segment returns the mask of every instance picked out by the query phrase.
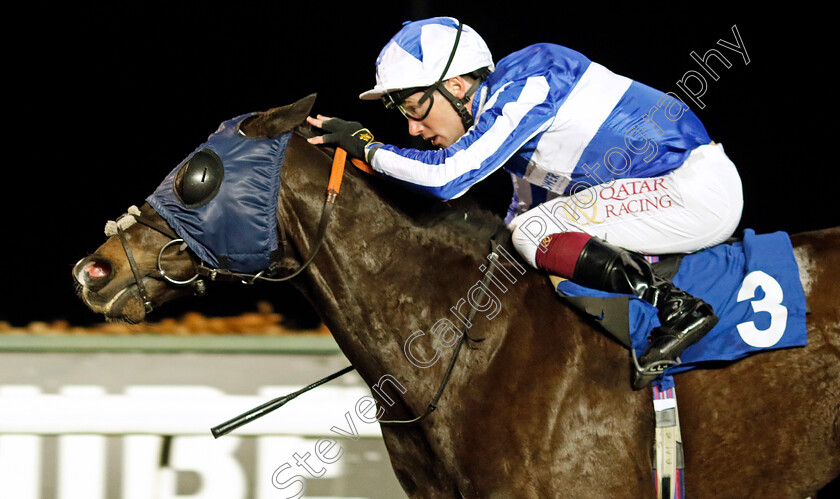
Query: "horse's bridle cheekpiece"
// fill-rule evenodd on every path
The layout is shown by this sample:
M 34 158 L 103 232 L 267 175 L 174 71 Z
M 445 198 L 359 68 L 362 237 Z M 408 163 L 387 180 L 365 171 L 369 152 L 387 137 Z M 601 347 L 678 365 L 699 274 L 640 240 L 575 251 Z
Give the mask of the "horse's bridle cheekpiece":
M 142 279 L 146 276 L 164 280 L 176 286 L 183 286 L 192 285 L 197 295 L 203 295 L 206 287 L 197 274 L 186 280 L 175 279 L 165 273 L 162 266 L 162 257 L 167 248 L 176 244 L 180 244 L 178 251 L 186 250 L 186 243 L 168 227 L 159 224 L 155 221 L 144 217 L 136 206 L 130 206 L 126 213 L 114 221 L 106 222 L 105 233 L 108 237 L 118 236 L 123 247 L 141 299 L 147 314 L 153 310 L 153 304 Z M 155 230 L 172 239 L 162 246 L 157 257 L 157 268 L 141 272 L 134 257 L 125 232 L 133 223 L 139 223 Z
M 145 276 L 160 279 L 176 286 L 194 286 L 196 294 L 204 294 L 205 286 L 202 279 L 234 281 L 251 284 L 258 280 L 277 282 L 289 280 L 301 273 L 313 260 L 323 241 L 330 216 L 340 189 L 347 152 L 337 148 L 315 244 L 308 258 L 291 274 L 278 277 L 279 265 L 289 246 L 285 233 L 277 218 L 281 170 L 291 132 L 272 138 L 250 138 L 241 133 L 240 127 L 254 112 L 223 122 L 215 133 L 180 164 L 174 168 L 147 200 L 151 207 L 167 222 L 166 226 L 144 216 L 134 205 L 120 219 L 106 223 L 106 236 L 119 236 L 146 312 L 152 312 L 153 304 L 142 281 Z M 156 269 L 140 272 L 124 231 L 136 221 L 171 238 L 158 252 Z M 201 260 L 195 267 L 196 274 L 187 279 L 176 279 L 166 273 L 162 261 L 165 250 L 176 244 L 180 252 L 188 248 Z M 369 167 L 354 160 L 356 166 L 370 173 Z
M 292 274 L 272 278 L 288 245 L 283 229 L 277 218 L 281 169 L 291 132 L 272 138 L 250 138 L 240 131 L 240 126 L 252 113 L 223 122 L 215 133 L 180 164 L 175 167 L 146 201 L 170 226 L 164 226 L 145 216 L 134 205 L 117 220 L 106 224 L 106 235 L 120 238 L 141 299 L 148 314 L 154 307 L 142 280 L 146 275 L 179 286 L 193 285 L 197 294 L 204 294 L 204 284 L 201 278 L 237 280 L 249 285 L 260 279 L 274 282 L 290 280 L 302 272 L 313 260 L 324 240 L 327 226 L 339 192 L 347 159 L 346 150 L 336 148 L 316 240 L 307 259 Z M 156 269 L 140 272 L 125 232 L 133 223 L 140 223 L 171 238 L 159 251 Z M 299 395 L 352 370 L 353 366 L 348 367 L 289 395 L 268 402 L 211 429 L 212 434 L 217 438 L 278 408 Z M 179 252 L 189 248 L 200 260 L 194 276 L 180 280 L 168 275 L 162 265 L 164 251 L 177 243 Z M 436 394 L 422 415 L 406 420 L 380 420 L 381 424 L 406 425 L 417 424 L 433 413 L 450 377 L 462 345 L 466 340 L 481 341 L 470 338 L 468 326 L 463 332 Z M 354 159 L 351 164 L 368 173 L 373 173 L 369 166 Z M 489 270 L 483 279 L 486 286 L 493 273 Z M 477 310 L 473 305 L 469 318 L 471 322 Z M 494 252 L 497 242 L 491 241 Z

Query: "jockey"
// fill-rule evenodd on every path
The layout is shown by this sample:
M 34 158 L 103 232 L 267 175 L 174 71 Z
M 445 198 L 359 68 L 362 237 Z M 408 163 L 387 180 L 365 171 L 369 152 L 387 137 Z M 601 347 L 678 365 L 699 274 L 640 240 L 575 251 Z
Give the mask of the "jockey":
M 375 142 L 371 133 L 359 123 L 321 116 L 307 118 L 308 122 L 328 133 L 308 140 L 314 144 L 338 144 L 355 157 L 365 160 L 378 172 L 445 201 L 457 197 L 501 167 L 510 173 L 515 191 L 506 219 L 516 249 L 531 266 L 596 290 L 634 295 L 656 307 L 661 325 L 652 331 L 649 344 L 639 359 L 644 374 L 650 374 L 651 368 L 670 363 L 713 328 L 718 320 L 711 306 L 654 274 L 644 254 L 690 253 L 723 242 L 732 235 L 740 220 L 743 203 L 740 177 L 720 144 L 713 143 L 697 116 L 679 99 L 617 74 L 573 50 L 553 44 L 535 44 L 513 53 L 495 63 L 483 39 L 472 29 L 453 18 L 441 17 L 406 23 L 384 47 L 376 62 L 376 87 L 359 95 L 362 100 L 382 99 L 387 109 L 398 109 L 408 120 L 409 134 L 429 140 L 436 150 L 420 151 Z M 644 384 L 645 377 L 637 370 L 634 385 Z

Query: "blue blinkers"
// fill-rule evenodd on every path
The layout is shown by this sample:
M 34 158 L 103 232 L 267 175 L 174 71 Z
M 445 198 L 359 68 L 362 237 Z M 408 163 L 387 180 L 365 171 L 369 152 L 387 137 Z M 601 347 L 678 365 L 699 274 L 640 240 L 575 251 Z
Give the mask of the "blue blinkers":
M 278 245 L 276 232 L 277 222 L 277 206 L 280 187 L 280 174 L 291 131 L 274 138 L 246 138 L 239 130 L 240 124 L 254 113 L 249 113 L 227 121 L 186 159 L 173 169 L 147 200 L 199 258 L 213 267 L 240 273 L 255 273 L 267 268 Z

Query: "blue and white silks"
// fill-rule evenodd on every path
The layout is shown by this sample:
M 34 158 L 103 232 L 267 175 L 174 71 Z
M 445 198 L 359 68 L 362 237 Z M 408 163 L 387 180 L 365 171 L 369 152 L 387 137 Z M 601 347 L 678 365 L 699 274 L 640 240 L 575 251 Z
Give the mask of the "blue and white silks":
M 421 151 L 386 145 L 378 149 L 372 160 L 373 168 L 387 176 L 406 182 L 410 187 L 443 199 L 456 198 L 500 167 L 511 172 L 516 189 L 514 215 L 559 194 L 566 194 L 616 178 L 639 178 L 661 176 L 679 167 L 693 148 L 712 142 L 701 122 L 690 109 L 674 97 L 612 72 L 573 50 L 553 44 L 538 44 L 527 47 L 500 60 L 495 70 L 481 86 L 473 103 L 474 126 L 448 148 L 432 151 Z

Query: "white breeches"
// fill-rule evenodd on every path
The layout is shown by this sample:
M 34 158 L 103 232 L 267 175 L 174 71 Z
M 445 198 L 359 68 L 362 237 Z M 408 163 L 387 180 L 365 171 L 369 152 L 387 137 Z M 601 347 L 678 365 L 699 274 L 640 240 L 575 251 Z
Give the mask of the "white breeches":
M 742 186 L 736 167 L 726 155 L 721 144 L 710 144 L 695 148 L 679 168 L 662 177 L 617 179 L 573 194 L 552 199 L 517 216 L 508 225 L 513 234 L 512 239 L 516 248 L 531 265 L 535 267 L 535 257 L 538 246 L 543 237 L 551 234 L 572 231 L 583 232 L 632 251 L 647 254 L 689 253 L 721 243 L 731 236 L 739 223 L 743 206 Z

